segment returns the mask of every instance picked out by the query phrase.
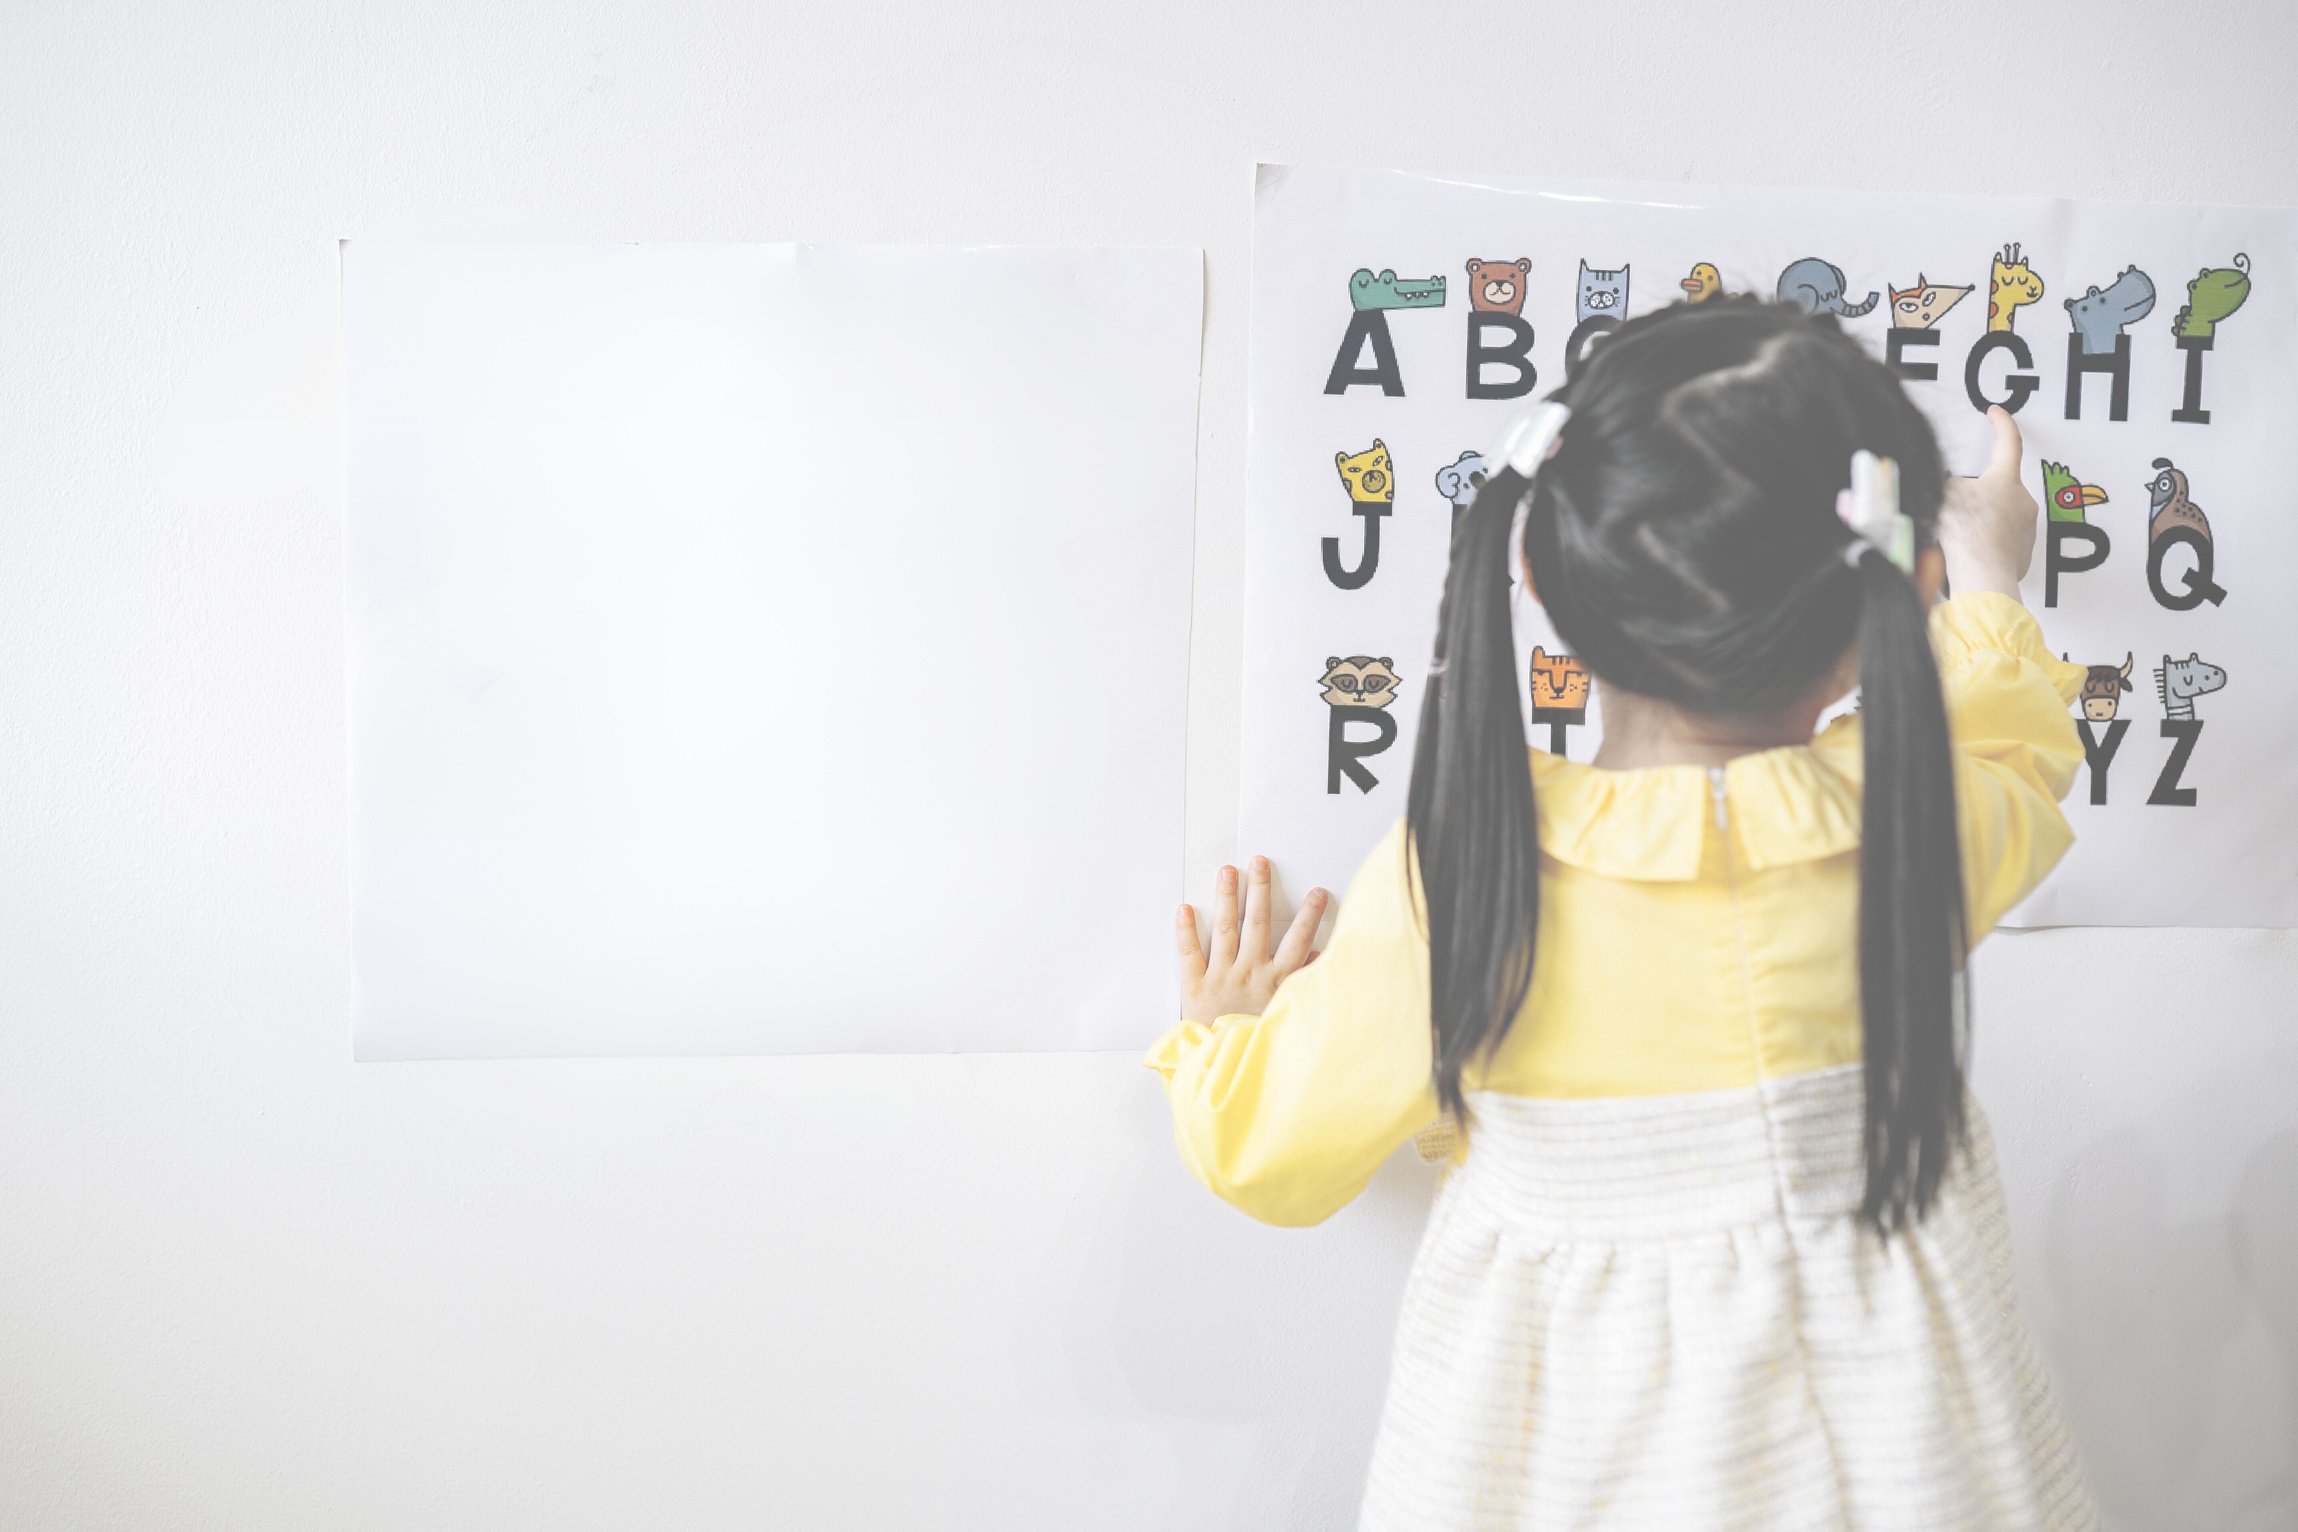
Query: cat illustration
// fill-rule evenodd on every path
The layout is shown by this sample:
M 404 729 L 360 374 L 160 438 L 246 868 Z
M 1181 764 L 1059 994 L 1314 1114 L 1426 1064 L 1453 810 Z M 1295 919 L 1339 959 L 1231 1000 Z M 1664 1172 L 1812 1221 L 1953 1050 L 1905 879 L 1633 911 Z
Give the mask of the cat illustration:
M 1598 316 L 1624 321 L 1628 304 L 1631 268 L 1627 265 L 1614 269 L 1593 269 L 1581 258 L 1579 266 L 1576 300 L 1576 323 Z
M 1930 283 L 1920 272 L 1916 283 L 1907 290 L 1889 289 L 1892 327 L 1904 329 L 1929 329 L 1973 290 L 1972 286 L 1957 287 Z

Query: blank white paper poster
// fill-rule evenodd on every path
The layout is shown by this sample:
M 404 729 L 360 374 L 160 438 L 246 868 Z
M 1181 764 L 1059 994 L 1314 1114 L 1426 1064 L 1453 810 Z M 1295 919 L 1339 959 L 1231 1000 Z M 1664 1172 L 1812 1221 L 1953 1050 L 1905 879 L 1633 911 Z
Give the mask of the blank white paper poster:
M 1169 921 L 1181 879 L 1183 751 L 1202 282 L 1197 250 L 664 245 L 452 246 L 352 242 L 343 246 L 355 1055 L 364 1059 L 540 1055 L 1133 1048 L 1171 1019 Z

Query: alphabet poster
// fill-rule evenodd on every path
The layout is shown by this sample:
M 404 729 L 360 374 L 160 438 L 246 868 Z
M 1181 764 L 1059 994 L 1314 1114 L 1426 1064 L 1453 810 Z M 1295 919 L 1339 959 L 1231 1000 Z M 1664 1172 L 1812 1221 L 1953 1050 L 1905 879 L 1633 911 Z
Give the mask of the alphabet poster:
M 343 247 L 353 1040 L 358 1058 L 1135 1048 L 1172 977 L 1166 932 L 1179 885 L 1203 258 L 1198 250 L 703 244 L 431 245 L 353 241 Z
M 1452 526 L 1507 427 L 1625 318 L 1722 293 L 1754 293 L 1829 312 L 1898 373 L 1939 432 L 1952 472 L 1974 473 L 1984 457 L 1988 403 L 2018 414 L 2032 489 L 2048 517 L 2024 594 L 2052 646 L 2090 670 L 2074 708 L 2089 759 L 2066 803 L 2078 844 L 2010 924 L 2298 925 L 2298 214 L 2285 210 L 1588 182 L 1262 166 L 1257 183 L 1254 248 L 1242 850 L 1270 855 L 1289 888 L 1339 887 L 1403 806 Z M 1601 740 L 1602 691 L 1518 592 L 1518 674 L 1531 744 L 1585 761 Z

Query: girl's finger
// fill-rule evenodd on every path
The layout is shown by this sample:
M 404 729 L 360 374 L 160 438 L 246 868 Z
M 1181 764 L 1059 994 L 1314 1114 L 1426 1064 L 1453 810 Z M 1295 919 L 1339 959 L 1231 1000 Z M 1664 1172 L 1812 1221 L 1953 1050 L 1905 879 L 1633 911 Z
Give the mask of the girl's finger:
M 1988 418 L 1994 428 L 1989 462 L 1983 476 L 2018 478 L 2023 452 L 2023 440 L 2016 418 L 2007 410 L 1998 404 L 1988 409 Z
M 1281 970 L 1288 972 L 1307 965 L 1313 955 L 1310 945 L 1321 922 L 1329 897 L 1323 888 L 1312 888 L 1304 898 L 1275 954 L 1275 964 Z
M 1265 857 L 1255 856 L 1249 860 L 1243 920 L 1242 957 L 1249 963 L 1258 963 L 1266 959 L 1270 951 L 1270 935 L 1273 918 L 1272 907 L 1271 867 Z
M 1203 977 L 1205 970 L 1205 958 L 1199 935 L 1196 914 L 1192 906 L 1185 903 L 1179 906 L 1176 918 L 1176 934 L 1181 976 L 1185 990 L 1194 987 Z
M 1214 970 L 1224 970 L 1235 963 L 1239 945 L 1238 879 L 1236 869 L 1225 864 L 1217 874 L 1212 923 L 1213 931 L 1210 966 Z

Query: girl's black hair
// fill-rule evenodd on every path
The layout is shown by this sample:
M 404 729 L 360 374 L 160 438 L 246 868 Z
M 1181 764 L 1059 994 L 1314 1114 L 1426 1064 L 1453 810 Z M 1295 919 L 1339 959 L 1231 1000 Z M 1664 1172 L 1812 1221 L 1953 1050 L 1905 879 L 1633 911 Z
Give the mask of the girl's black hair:
M 1430 945 L 1434 1080 L 1442 1105 L 1465 1121 L 1462 1070 L 1505 1037 L 1531 988 L 1541 860 L 1510 618 L 1511 519 L 1530 488 L 1522 552 L 1557 636 L 1603 683 L 1708 716 L 1760 718 L 1808 699 L 1856 642 L 1865 746 L 1858 941 L 1865 1066 L 1866 1221 L 1886 1234 L 1928 1210 L 1963 1126 L 1965 929 L 1948 727 L 1923 604 L 1910 578 L 1877 552 L 1847 561 L 1854 540 L 1835 512 L 1856 449 L 1894 459 L 1920 545 L 1931 544 L 1946 481 L 1934 435 L 1895 377 L 1825 317 L 1746 299 L 1718 299 L 1634 318 L 1601 344 L 1555 396 L 1572 410 L 1557 452 L 1530 480 L 1503 467 L 1484 484 L 1455 532 L 1409 792 L 1406 843 L 1420 870 Z

